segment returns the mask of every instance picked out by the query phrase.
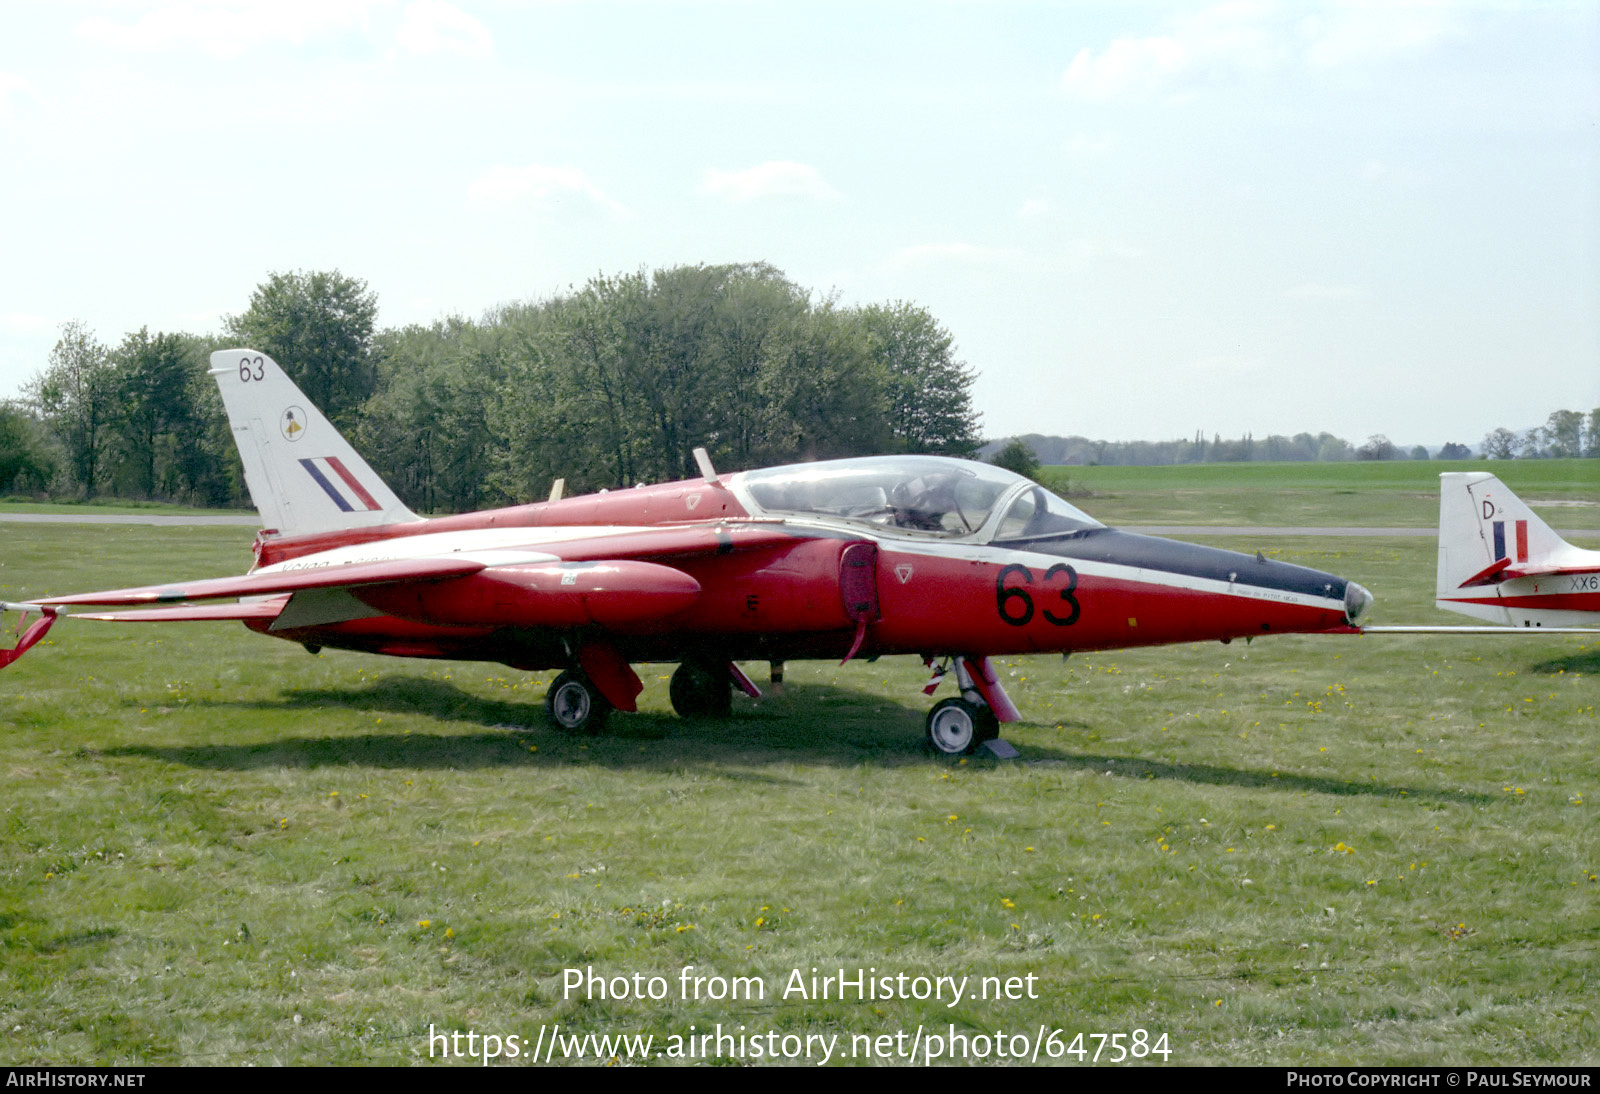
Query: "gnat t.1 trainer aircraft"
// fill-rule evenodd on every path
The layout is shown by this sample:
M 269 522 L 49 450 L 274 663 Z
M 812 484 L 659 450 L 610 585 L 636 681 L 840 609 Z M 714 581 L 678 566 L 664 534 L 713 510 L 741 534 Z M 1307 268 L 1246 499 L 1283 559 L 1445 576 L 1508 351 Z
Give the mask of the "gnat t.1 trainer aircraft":
M 672 704 L 681 715 L 725 713 L 734 687 L 760 695 L 736 661 L 918 654 L 934 669 L 927 694 L 951 668 L 960 694 L 937 703 L 926 720 L 928 739 L 941 754 L 965 754 L 1019 716 L 989 659 L 997 655 L 1082 651 L 1293 633 L 1351 632 L 1372 601 L 1366 589 L 1331 574 L 1252 556 L 1122 532 L 1102 525 L 1026 478 L 989 465 L 927 455 L 848 459 L 719 475 L 699 449 L 700 479 L 561 499 L 559 482 L 548 502 L 425 520 L 408 510 L 268 356 L 242 348 L 211 357 L 262 525 L 249 575 L 32 600 L 6 608 L 42 613 L 0 665 L 20 657 L 68 607 L 183 606 L 78 614 L 75 618 L 114 621 L 241 620 L 252 630 L 303 644 L 400 656 L 501 662 L 521 670 L 563 669 L 545 699 L 550 718 L 566 730 L 597 729 L 611 709 L 633 711 L 642 685 L 630 662 L 680 662 L 669 687 Z
M 1570 546 L 1492 473 L 1444 473 L 1441 477 L 1441 501 L 1436 592 L 1436 606 L 1498 624 L 1526 628 L 1566 627 L 1600 622 L 1600 552 Z

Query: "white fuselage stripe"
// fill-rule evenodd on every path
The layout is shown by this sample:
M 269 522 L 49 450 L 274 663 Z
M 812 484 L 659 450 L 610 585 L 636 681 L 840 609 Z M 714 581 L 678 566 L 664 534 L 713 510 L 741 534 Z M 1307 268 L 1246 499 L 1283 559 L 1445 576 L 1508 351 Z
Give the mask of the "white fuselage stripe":
M 1323 597 L 1281 589 L 1194 576 L 1168 571 L 969 542 L 937 542 L 909 534 L 875 535 L 846 522 L 789 520 L 770 522 L 792 528 L 801 538 L 808 534 L 847 535 L 876 540 L 882 553 L 1004 565 L 1012 562 L 1043 569 L 1058 563 L 1069 563 L 1080 575 L 1197 592 L 1311 607 L 1343 607 L 1342 597 Z M 491 566 L 562 561 L 561 544 L 664 531 L 661 525 L 623 526 L 550 526 L 482 529 L 406 536 L 332 549 L 261 568 L 264 574 L 339 565 L 440 557 L 471 557 Z

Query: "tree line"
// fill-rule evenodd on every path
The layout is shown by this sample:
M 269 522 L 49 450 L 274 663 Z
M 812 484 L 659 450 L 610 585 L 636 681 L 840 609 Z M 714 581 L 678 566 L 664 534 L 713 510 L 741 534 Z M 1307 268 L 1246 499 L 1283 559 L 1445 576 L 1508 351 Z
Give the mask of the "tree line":
M 1600 406 L 1585 415 L 1577 411 L 1559 410 L 1552 412 L 1543 426 L 1531 428 L 1519 434 L 1502 426 L 1485 436 L 1482 445 L 1482 454 L 1491 459 L 1534 458 L 1600 458 Z
M 989 443 L 979 450 L 982 455 L 1006 466 L 1020 458 L 1019 444 L 1041 464 L 1075 466 L 1147 466 L 1239 462 L 1310 462 L 1424 459 L 1463 460 L 1474 457 L 1470 446 L 1451 440 L 1432 450 L 1422 444 L 1403 448 L 1379 433 L 1358 446 L 1329 432 L 1290 435 L 1271 435 L 1260 440 L 1251 435 L 1227 440 L 1216 434 L 1209 440 L 1198 432 L 1194 437 L 1168 441 L 1115 442 L 1078 436 L 1047 436 L 1032 433 Z M 1544 426 L 1517 433 L 1501 427 L 1485 436 L 1478 453 L 1485 459 L 1539 458 L 1600 458 L 1600 407 L 1586 414 L 1562 409 L 1552 413 Z
M 693 476 L 692 448 L 700 444 L 727 470 L 886 451 L 968 456 L 1006 450 L 998 443 L 982 449 L 971 391 L 974 370 L 955 357 L 952 335 L 924 309 L 904 302 L 848 307 L 796 285 L 768 264 L 674 267 L 592 279 L 580 288 L 542 300 L 504 305 L 483 316 L 380 330 L 376 296 L 363 281 L 335 272 L 273 273 L 213 335 L 135 331 L 106 346 L 82 323 L 70 322 L 21 400 L 0 403 L 0 494 L 90 498 L 101 494 L 218 507 L 248 505 L 248 495 L 219 395 L 206 370 L 211 351 L 241 344 L 271 354 L 413 508 L 426 512 L 462 511 L 544 497 L 557 476 L 578 492 Z M 1119 442 L 1031 434 L 1015 439 L 1042 464 L 1152 465 L 1215 462 L 1429 458 L 1426 446 L 1403 449 L 1379 434 L 1358 446 L 1327 432 L 1227 439 L 1200 434 L 1180 440 Z M 1600 407 L 1588 413 L 1555 410 L 1544 425 L 1518 434 L 1502 427 L 1484 437 L 1480 453 L 1489 458 L 1600 457 Z M 1468 459 L 1469 447 L 1452 441 L 1435 451 L 1439 459 Z
M 460 511 L 544 497 L 557 476 L 576 492 L 694 476 L 692 448 L 702 444 L 724 469 L 883 452 L 973 455 L 981 442 L 971 396 L 973 369 L 955 357 L 953 338 L 925 309 L 903 302 L 850 307 L 803 289 L 766 264 L 681 267 L 597 278 L 566 294 L 497 308 L 478 320 L 455 317 L 425 326 L 377 329 L 377 299 L 364 282 L 336 272 L 274 273 L 253 292 L 248 308 L 211 335 L 136 332 L 107 347 L 80 323 L 70 323 L 22 399 L 0 406 L 0 492 L 87 498 L 102 494 L 216 506 L 247 504 L 241 470 L 207 360 L 213 349 L 243 345 L 271 354 L 412 508 L 429 512 Z

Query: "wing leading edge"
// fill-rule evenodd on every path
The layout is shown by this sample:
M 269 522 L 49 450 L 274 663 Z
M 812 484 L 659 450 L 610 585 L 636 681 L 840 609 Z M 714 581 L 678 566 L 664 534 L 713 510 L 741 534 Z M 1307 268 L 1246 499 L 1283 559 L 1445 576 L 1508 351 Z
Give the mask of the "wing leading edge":
M 482 557 L 422 558 L 303 567 L 247 575 L 42 598 L 27 604 L 5 604 L 5 608 L 44 614 L 23 635 L 15 649 L 0 652 L 0 667 L 10 663 L 41 639 L 57 617 L 78 606 L 139 608 L 144 610 L 80 613 L 76 618 L 110 622 L 243 621 L 285 621 L 291 626 L 314 625 L 315 621 L 293 610 L 297 598 L 341 596 L 349 608 L 320 620 L 329 623 L 384 614 L 412 622 L 451 627 L 600 627 L 620 633 L 655 627 L 693 605 L 702 591 L 697 579 L 672 567 L 633 559 L 568 561 L 525 552 L 488 552 Z M 247 597 L 234 604 L 198 605 L 191 602 Z

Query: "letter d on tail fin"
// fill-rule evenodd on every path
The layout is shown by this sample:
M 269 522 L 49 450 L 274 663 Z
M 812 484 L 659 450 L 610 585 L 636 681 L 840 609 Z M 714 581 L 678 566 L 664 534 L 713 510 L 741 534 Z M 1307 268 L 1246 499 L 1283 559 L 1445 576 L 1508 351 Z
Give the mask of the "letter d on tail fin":
M 418 520 L 269 356 L 246 348 L 213 352 L 210 373 L 218 383 L 244 469 L 248 488 L 265 526 L 290 536 Z

